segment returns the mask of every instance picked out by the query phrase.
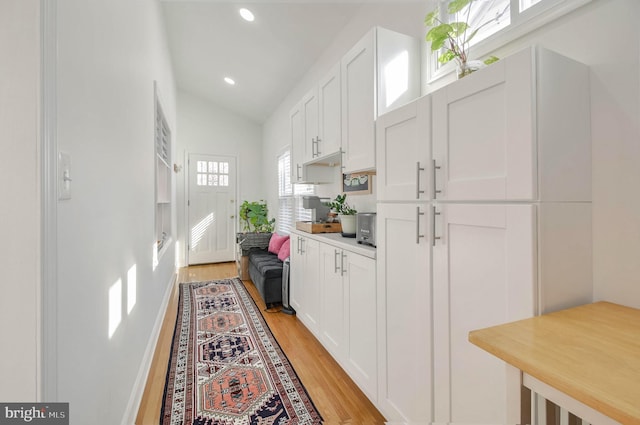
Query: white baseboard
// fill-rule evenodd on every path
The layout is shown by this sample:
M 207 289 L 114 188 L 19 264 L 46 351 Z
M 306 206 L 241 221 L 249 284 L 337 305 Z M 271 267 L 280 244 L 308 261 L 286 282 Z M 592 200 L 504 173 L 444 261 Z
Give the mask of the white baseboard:
M 171 296 L 177 279 L 177 269 L 173 274 L 167 287 L 157 316 L 147 344 L 147 346 L 132 390 L 127 408 L 124 413 L 121 425 L 135 425 L 135 422 L 145 388 L 152 361 L 156 348 L 158 339 Z

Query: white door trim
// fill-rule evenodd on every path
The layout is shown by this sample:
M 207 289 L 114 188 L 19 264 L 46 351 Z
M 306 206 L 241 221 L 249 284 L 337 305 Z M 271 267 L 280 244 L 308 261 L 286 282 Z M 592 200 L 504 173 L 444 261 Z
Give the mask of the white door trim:
M 41 244 L 40 248 L 41 264 L 41 277 L 39 299 L 39 328 L 40 340 L 38 368 L 38 396 L 41 401 L 58 401 L 57 386 L 57 298 L 58 292 L 57 269 L 57 118 L 56 104 L 57 96 L 56 86 L 57 26 L 57 0 L 40 0 L 41 21 L 40 26 L 41 54 L 41 113 L 40 120 L 41 134 L 40 138 L 41 150 L 40 156 L 41 180 Z

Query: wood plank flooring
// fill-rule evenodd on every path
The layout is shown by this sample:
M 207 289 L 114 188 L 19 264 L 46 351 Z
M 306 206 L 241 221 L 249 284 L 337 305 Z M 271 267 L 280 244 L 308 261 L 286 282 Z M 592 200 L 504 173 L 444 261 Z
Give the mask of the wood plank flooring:
M 244 281 L 245 285 L 258 306 L 278 342 L 289 359 L 327 425 L 349 424 L 360 425 L 377 425 L 386 423 L 384 419 L 372 404 L 309 331 L 295 317 L 275 312 L 265 312 L 265 305 L 251 281 Z M 166 313 L 136 421 L 136 425 L 159 425 L 162 400 L 172 338 L 177 313 L 178 293 L 176 284 Z M 237 276 L 236 263 L 223 263 L 211 265 L 186 267 L 180 270 L 177 282 L 193 282 L 220 279 Z

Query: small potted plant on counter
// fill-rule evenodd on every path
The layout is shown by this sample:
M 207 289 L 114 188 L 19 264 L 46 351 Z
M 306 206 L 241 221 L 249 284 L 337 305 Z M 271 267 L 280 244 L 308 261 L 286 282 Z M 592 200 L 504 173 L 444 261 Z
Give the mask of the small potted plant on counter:
M 330 208 L 338 214 L 338 217 L 342 227 L 342 236 L 347 237 L 355 237 L 356 233 L 356 216 L 357 210 L 346 203 L 346 194 L 336 195 L 334 200 L 327 203 Z

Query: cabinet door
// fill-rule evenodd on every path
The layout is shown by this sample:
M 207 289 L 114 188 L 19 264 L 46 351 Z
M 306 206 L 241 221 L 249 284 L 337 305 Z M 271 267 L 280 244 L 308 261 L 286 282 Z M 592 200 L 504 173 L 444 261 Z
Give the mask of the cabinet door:
M 374 121 L 376 117 L 375 104 L 375 29 L 372 30 L 345 55 L 341 63 L 341 74 L 343 87 L 342 96 L 342 145 L 345 152 L 343 165 L 346 173 L 375 168 Z
M 304 257 L 301 250 L 302 238 L 298 235 L 292 233 L 290 236 L 291 243 L 290 264 L 290 304 L 300 316 L 304 310 L 304 295 L 303 291 L 305 286 L 303 285 L 304 275 Z
M 303 125 L 303 114 L 300 104 L 298 104 L 291 110 L 289 118 L 290 129 L 291 167 L 291 182 L 299 182 L 303 180 L 303 169 L 302 165 L 304 161 Z
M 536 197 L 535 119 L 533 63 L 532 50 L 526 50 L 498 62 L 470 76 L 455 82 L 433 93 L 433 156 L 439 168 L 436 173 L 436 186 L 441 193 L 436 194 L 436 199 L 449 200 L 530 200 Z
M 319 332 L 321 307 L 320 300 L 320 284 L 319 275 L 320 265 L 319 242 L 313 239 L 303 238 L 302 250 L 304 258 L 304 275 L 301 280 L 301 284 L 304 288 L 302 291 L 304 295 L 304 304 L 302 314 L 298 313 L 298 316 L 314 335 L 318 336 Z
M 377 334 L 376 323 L 377 315 L 376 264 L 375 260 L 351 252 L 343 251 L 341 261 L 342 273 L 344 277 L 344 283 L 347 289 L 346 300 L 346 323 L 348 348 L 347 353 L 347 363 L 350 374 L 372 401 L 377 400 Z
M 432 306 L 430 295 L 431 275 L 431 228 L 429 224 L 431 217 L 427 204 L 377 204 L 377 232 L 378 240 L 377 259 L 378 313 L 378 374 L 379 380 L 378 405 L 389 422 L 400 423 L 426 424 L 431 422 L 431 336 L 430 313 Z
M 343 361 L 345 348 L 344 344 L 345 336 L 345 293 L 342 275 L 342 250 L 324 243 L 320 245 L 320 279 L 322 291 L 322 309 L 321 340 L 323 344 L 339 362 Z
M 340 70 L 340 65 L 338 62 L 331 70 L 328 75 L 319 82 L 318 91 L 319 113 L 319 140 L 317 152 L 320 157 L 341 150 L 341 93 Z
M 467 342 L 469 331 L 534 316 L 536 285 L 536 211 L 533 205 L 501 205 L 449 204 L 439 206 L 435 230 L 440 238 L 433 249 L 433 303 L 434 389 L 434 415 L 436 423 L 485 424 L 507 423 L 506 412 L 511 392 L 506 389 L 514 375 L 507 375 L 507 367 L 502 361 Z
M 304 162 L 308 161 L 317 156 L 318 143 L 317 140 L 319 135 L 318 126 L 318 98 L 317 89 L 313 89 L 303 97 L 301 104 L 303 119 L 303 158 Z
M 433 169 L 430 159 L 430 97 L 427 96 L 387 113 L 376 120 L 376 144 L 378 199 L 383 201 L 398 200 L 426 200 L 431 198 Z

